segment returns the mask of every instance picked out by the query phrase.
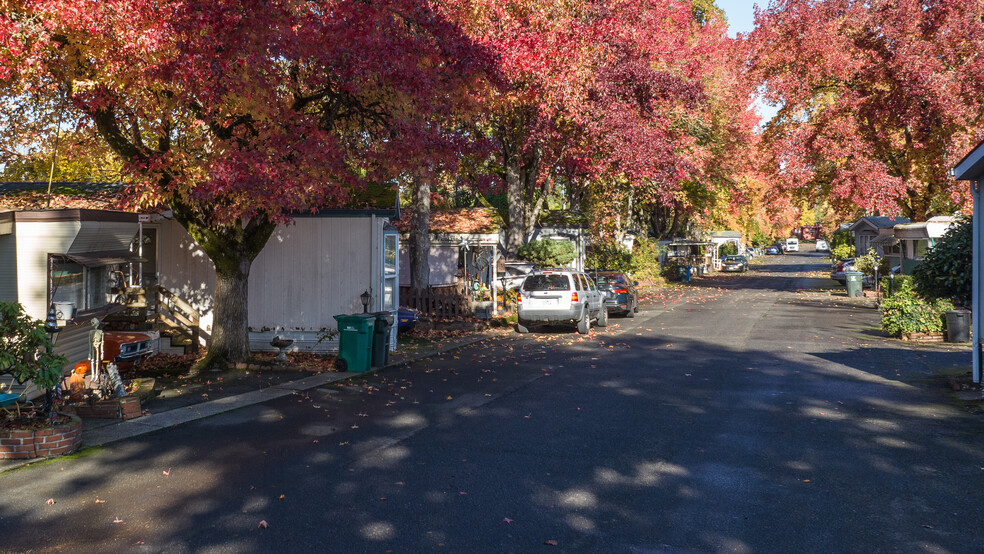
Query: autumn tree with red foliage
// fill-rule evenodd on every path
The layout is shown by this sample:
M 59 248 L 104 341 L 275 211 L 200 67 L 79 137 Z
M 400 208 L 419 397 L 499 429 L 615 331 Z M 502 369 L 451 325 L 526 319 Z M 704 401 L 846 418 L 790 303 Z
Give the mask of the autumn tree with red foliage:
M 767 170 L 779 192 L 803 198 L 829 201 L 843 214 L 869 213 L 902 214 L 916 221 L 967 206 L 968 192 L 948 175 L 948 170 L 971 146 L 984 137 L 984 104 L 980 85 L 984 76 L 984 3 L 979 0 L 876 0 L 868 2 L 849 0 L 780 0 L 756 16 L 756 29 L 749 35 L 749 67 L 764 87 L 766 99 L 782 106 L 777 116 L 765 127 L 764 144 L 769 155 Z
M 455 149 L 432 147 L 446 138 L 429 124 L 454 108 L 471 84 L 479 51 L 458 29 L 457 3 L 402 0 L 344 1 L 193 0 L 181 2 L 141 0 L 1 0 L 0 5 L 0 127 L 7 142 L 49 131 L 53 105 L 68 111 L 65 120 L 102 138 L 121 159 L 133 186 L 133 203 L 144 206 L 166 205 L 211 258 L 216 268 L 214 324 L 207 362 L 226 363 L 248 358 L 246 297 L 250 266 L 278 223 L 288 222 L 291 213 L 348 204 L 355 189 L 396 176 L 420 160 L 420 151 L 451 156 Z

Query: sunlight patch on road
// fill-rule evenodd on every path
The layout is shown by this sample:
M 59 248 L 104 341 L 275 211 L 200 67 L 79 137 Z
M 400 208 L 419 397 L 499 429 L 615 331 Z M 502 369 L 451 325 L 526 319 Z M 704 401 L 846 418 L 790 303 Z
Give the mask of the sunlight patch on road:
M 581 532 L 593 532 L 597 530 L 597 526 L 593 520 L 580 515 L 568 514 L 565 519 L 569 526 L 574 529 Z
M 428 423 L 427 419 L 418 412 L 407 412 L 386 420 L 384 423 L 388 426 L 395 428 L 425 427 Z
M 920 450 L 920 448 L 916 445 L 895 437 L 884 436 L 880 436 L 873 439 L 873 442 L 885 446 L 894 448 L 914 450 Z
M 591 492 L 583 489 L 574 489 L 564 492 L 558 493 L 557 503 L 563 507 L 580 509 L 597 507 L 598 503 L 597 497 Z
M 689 477 L 690 473 L 687 469 L 681 466 L 660 461 L 662 462 L 649 462 L 637 464 L 634 475 L 625 475 L 618 471 L 610 468 L 599 468 L 595 470 L 595 480 L 598 484 L 613 486 L 654 486 L 659 484 L 668 477 Z
M 395 529 L 392 524 L 385 522 L 373 522 L 365 525 L 361 528 L 360 532 L 363 537 L 368 540 L 382 541 L 383 540 L 392 540 L 395 536 Z
M 800 412 L 807 417 L 830 420 L 843 420 L 848 419 L 849 415 L 835 410 L 829 407 L 824 407 L 808 406 L 800 409 Z

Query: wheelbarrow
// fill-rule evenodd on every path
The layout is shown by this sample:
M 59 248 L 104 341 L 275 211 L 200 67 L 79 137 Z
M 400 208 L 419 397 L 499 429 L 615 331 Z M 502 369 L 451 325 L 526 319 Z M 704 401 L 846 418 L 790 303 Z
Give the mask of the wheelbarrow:
M 18 394 L 2 393 L 4 394 L 0 394 L 0 409 L 8 413 L 11 413 L 5 408 L 12 404 L 16 404 L 21 395 Z M 20 408 L 21 407 L 17 406 L 17 410 L 18 416 L 20 413 Z

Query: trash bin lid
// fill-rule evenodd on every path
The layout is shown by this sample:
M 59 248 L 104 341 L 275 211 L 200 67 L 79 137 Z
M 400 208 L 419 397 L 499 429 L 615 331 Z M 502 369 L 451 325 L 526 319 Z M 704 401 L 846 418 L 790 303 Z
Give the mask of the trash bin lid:
M 389 311 L 380 311 L 378 312 L 372 312 L 370 315 L 374 316 L 377 322 L 384 320 L 390 325 L 392 325 L 395 319 L 393 313 Z

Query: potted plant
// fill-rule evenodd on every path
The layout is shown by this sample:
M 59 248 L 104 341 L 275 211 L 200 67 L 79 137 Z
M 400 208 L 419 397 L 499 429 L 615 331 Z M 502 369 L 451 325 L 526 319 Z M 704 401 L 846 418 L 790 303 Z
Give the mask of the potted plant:
M 44 394 L 44 400 L 36 405 L 21 407 L 19 403 L 10 403 L 0 411 L 0 458 L 32 458 L 63 454 L 77 448 L 81 443 L 81 422 L 76 416 L 57 413 L 58 388 L 66 360 L 63 356 L 54 355 L 52 342 L 42 322 L 26 315 L 19 303 L 0 302 L 0 375 L 10 375 L 19 383 L 33 382 Z

